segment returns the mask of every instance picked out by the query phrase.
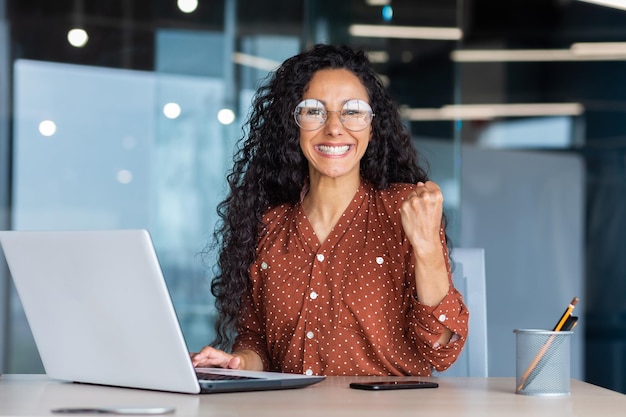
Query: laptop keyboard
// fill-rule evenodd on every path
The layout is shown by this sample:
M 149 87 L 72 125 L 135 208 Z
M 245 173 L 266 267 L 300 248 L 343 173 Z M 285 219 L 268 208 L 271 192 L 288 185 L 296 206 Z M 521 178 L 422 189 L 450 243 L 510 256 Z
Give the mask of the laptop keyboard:
M 203 372 L 195 372 L 199 380 L 246 380 L 257 379 L 259 378 L 245 376 L 235 375 L 223 374 L 219 374 Z

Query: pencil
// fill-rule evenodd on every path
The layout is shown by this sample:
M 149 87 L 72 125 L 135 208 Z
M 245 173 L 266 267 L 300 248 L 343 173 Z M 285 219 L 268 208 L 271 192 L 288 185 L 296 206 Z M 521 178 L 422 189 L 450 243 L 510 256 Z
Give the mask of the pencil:
M 561 331 L 567 320 L 570 315 L 578 302 L 579 298 L 578 297 L 574 297 L 566 309 L 564 313 L 554 328 L 553 331 Z

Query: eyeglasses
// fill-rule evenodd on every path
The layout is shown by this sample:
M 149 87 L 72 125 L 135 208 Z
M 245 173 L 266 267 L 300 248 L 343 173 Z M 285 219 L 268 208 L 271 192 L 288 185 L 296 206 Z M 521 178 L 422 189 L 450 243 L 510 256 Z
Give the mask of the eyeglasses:
M 298 126 L 304 130 L 311 131 L 321 128 L 326 122 L 328 118 L 328 113 L 334 112 L 339 113 L 340 121 L 345 128 L 351 131 L 360 131 L 366 129 L 371 123 L 374 114 L 370 105 L 363 100 L 355 99 L 347 100 L 339 111 L 331 111 L 327 110 L 323 103 L 316 99 L 305 99 L 298 104 L 294 111 L 294 117 Z

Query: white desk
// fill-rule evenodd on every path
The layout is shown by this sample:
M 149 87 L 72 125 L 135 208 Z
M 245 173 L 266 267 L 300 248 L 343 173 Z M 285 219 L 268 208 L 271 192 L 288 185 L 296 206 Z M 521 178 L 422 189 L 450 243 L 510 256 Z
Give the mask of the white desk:
M 576 380 L 572 381 L 570 397 L 533 397 L 514 394 L 514 378 L 432 378 L 441 384 L 437 389 L 405 390 L 381 392 L 355 390 L 348 387 L 349 382 L 376 378 L 330 377 L 325 381 L 310 387 L 292 390 L 198 395 L 179 394 L 55 382 L 41 375 L 1 375 L 0 380 L 0 416 L 30 416 L 63 415 L 49 413 L 52 408 L 126 405 L 175 406 L 177 412 L 171 416 L 220 416 L 235 417 L 239 416 L 304 417 L 308 416 L 345 417 L 460 416 L 519 416 L 548 417 L 624 416 L 626 412 L 626 395 Z

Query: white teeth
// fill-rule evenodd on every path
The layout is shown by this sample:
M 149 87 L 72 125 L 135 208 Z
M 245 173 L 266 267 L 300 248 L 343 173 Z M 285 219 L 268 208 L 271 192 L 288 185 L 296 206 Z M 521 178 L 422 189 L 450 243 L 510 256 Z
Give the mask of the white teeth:
M 323 153 L 333 155 L 339 155 L 345 153 L 350 149 L 350 145 L 338 146 L 332 146 L 322 145 L 317 147 L 318 150 Z

